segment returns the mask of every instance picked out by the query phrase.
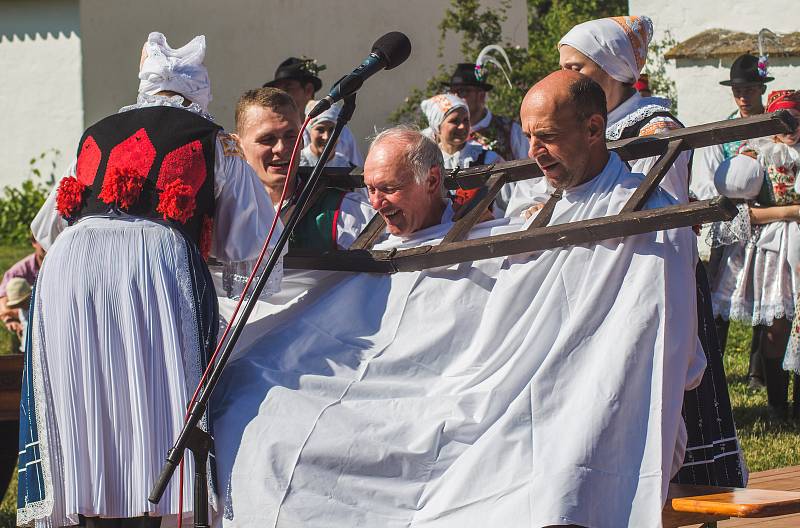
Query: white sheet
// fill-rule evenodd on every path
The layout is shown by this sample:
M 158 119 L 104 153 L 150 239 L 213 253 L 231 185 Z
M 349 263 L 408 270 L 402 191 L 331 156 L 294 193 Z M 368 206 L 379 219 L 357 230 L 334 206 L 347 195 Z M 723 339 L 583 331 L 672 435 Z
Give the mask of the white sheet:
M 658 526 L 668 484 L 679 429 L 683 392 L 700 381 L 706 361 L 697 341 L 694 272 L 694 234 L 687 228 L 575 247 L 394 275 L 320 273 L 319 283 L 310 290 L 292 284 L 309 280 L 287 272 L 284 293 L 261 306 L 261 317 L 249 324 L 240 354 L 224 373 L 214 406 L 218 465 L 226 526 L 333 527 L 429 527 L 500 526 L 513 528 L 575 523 L 589 527 Z M 604 172 L 589 183 L 565 193 L 554 214 L 553 224 L 601 216 L 619 211 L 642 177 L 629 174 L 614 154 Z M 675 203 L 660 190 L 649 200 L 650 207 Z M 447 227 L 427 234 L 435 240 Z

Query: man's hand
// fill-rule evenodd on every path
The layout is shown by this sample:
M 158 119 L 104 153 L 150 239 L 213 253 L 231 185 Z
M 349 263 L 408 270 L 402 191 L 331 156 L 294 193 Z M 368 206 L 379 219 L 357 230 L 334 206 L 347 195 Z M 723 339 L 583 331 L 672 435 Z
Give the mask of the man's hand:
M 6 329 L 11 332 L 16 333 L 21 340 L 23 329 L 23 325 L 17 320 L 10 320 L 5 323 Z
M 544 207 L 544 203 L 537 203 L 524 210 L 521 214 L 526 220 L 529 219 L 536 214 L 540 210 Z

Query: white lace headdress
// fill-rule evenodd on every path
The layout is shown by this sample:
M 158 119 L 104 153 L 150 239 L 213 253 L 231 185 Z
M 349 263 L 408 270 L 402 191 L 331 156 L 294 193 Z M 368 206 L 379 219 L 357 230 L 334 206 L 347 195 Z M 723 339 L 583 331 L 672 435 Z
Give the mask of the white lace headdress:
M 447 115 L 458 108 L 464 108 L 469 114 L 469 110 L 465 100 L 454 94 L 448 93 L 442 93 L 434 96 L 421 102 L 421 108 L 427 119 L 430 127 L 434 132 L 438 134 L 440 126 Z
M 206 44 L 204 35 L 197 36 L 184 46 L 176 49 L 171 48 L 167 42 L 165 36 L 159 32 L 151 32 L 145 42 L 143 52 L 143 60 L 140 67 L 139 77 L 140 81 L 139 93 L 150 95 L 167 90 L 181 94 L 207 111 L 208 105 L 212 99 L 208 72 L 203 63 L 206 50 Z
M 638 80 L 646 59 L 648 47 L 653 35 L 653 27 L 651 19 L 645 16 L 622 16 L 593 20 L 576 25 L 559 41 L 558 46 L 567 45 L 573 47 L 596 63 L 609 75 L 620 82 L 633 84 Z

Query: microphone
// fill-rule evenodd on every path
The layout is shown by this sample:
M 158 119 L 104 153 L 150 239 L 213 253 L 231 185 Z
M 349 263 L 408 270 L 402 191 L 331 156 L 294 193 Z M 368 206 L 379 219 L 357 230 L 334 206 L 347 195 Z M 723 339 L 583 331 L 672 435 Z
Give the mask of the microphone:
M 309 114 L 312 119 L 325 111 L 338 101 L 360 89 L 364 81 L 382 69 L 392 69 L 401 64 L 409 57 L 411 50 L 411 42 L 404 33 L 394 31 L 386 34 L 376 40 L 369 55 L 357 68 L 337 82 L 326 97 L 319 101 Z

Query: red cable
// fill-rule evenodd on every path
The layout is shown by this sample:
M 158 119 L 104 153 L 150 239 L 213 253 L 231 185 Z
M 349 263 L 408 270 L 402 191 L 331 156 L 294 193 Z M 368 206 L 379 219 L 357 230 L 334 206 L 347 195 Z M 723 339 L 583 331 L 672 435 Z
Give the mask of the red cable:
M 255 265 L 246 283 L 230 319 L 224 331 L 201 379 L 188 405 L 184 420 L 188 420 L 190 410 L 196 401 L 198 395 L 212 369 L 218 355 L 237 316 L 244 299 L 269 247 L 269 243 L 274 233 L 287 193 L 292 169 L 303 138 L 303 134 L 311 118 L 307 116 L 303 123 L 293 148 L 289 166 L 289 171 L 283 187 L 282 193 L 268 234 Z M 184 459 L 181 458 L 179 470 L 180 474 L 179 481 L 179 507 L 178 528 L 182 528 L 183 505 Z

